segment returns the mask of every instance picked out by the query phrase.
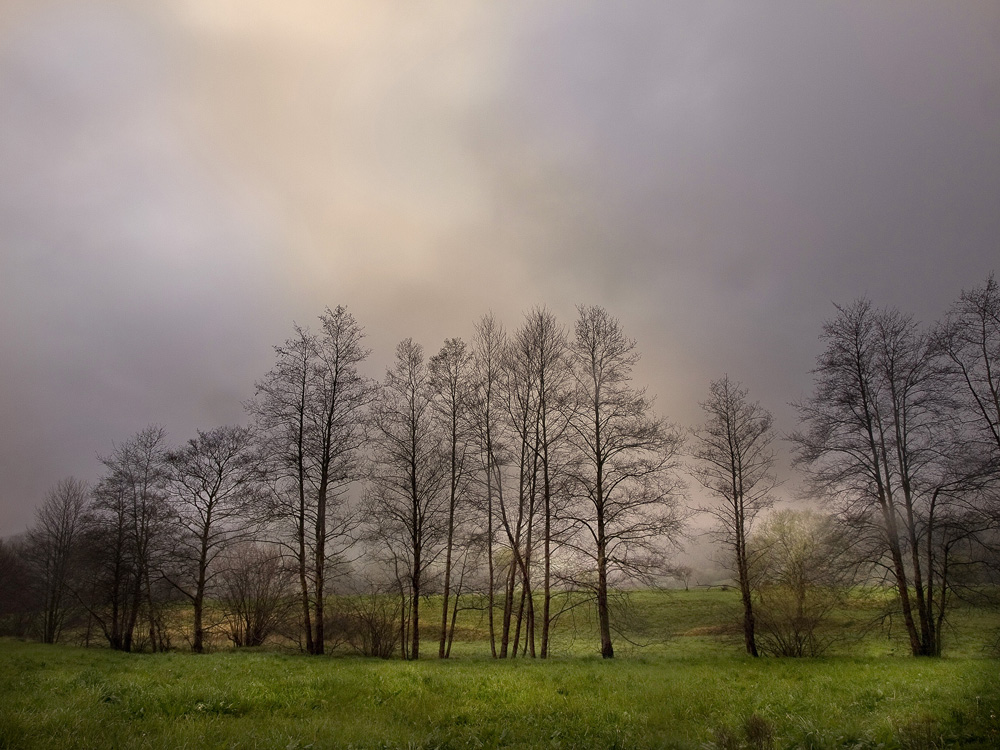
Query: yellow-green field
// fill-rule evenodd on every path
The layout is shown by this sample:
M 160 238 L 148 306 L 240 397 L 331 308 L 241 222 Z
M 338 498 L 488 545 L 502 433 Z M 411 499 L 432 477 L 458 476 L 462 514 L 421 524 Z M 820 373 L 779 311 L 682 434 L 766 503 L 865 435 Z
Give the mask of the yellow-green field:
M 414 663 L 345 656 L 311 657 L 280 651 L 126 654 L 100 649 L 0 641 L 0 748 L 521 748 L 877 748 L 1000 747 L 1000 663 L 989 646 L 997 616 L 983 610 L 958 610 L 944 658 L 917 660 L 883 630 L 870 631 L 864 639 L 841 642 L 822 659 L 752 659 L 741 654 L 739 642 L 717 634 L 720 613 L 731 611 L 733 592 L 642 593 L 636 597 L 634 638 L 650 645 L 624 648 L 614 661 L 599 660 L 585 617 L 563 627 L 553 660 L 495 661 L 487 657 L 488 645 L 475 639 L 456 644 L 456 657 L 446 663 L 430 657 Z

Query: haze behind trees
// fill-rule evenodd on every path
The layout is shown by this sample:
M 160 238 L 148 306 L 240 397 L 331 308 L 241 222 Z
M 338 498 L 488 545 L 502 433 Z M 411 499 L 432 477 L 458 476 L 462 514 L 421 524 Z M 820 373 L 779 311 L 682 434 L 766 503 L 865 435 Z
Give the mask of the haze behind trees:
M 744 646 L 750 655 L 818 653 L 816 627 L 831 607 L 823 592 L 861 582 L 894 589 L 913 655 L 940 656 L 947 614 L 958 598 L 988 594 L 998 575 L 1000 519 L 1000 294 L 992 275 L 983 286 L 962 294 L 942 323 L 927 327 L 864 299 L 840 308 L 824 328 L 813 394 L 799 403 L 801 428 L 790 436 L 820 517 L 774 515 L 757 535 L 754 524 L 772 507 L 776 488 L 773 418 L 728 374 L 710 384 L 704 419 L 684 448 L 683 432 L 656 413 L 653 400 L 632 377 L 640 351 L 616 318 L 598 306 L 581 306 L 571 335 L 545 308 L 532 309 L 510 335 L 491 315 L 480 319 L 471 345 L 452 337 L 429 359 L 418 342 L 403 340 L 381 385 L 364 377 L 364 329 L 343 306 L 323 312 L 317 333 L 297 325 L 247 406 L 254 425 L 202 431 L 182 449 L 169 450 L 162 428 L 149 426 L 102 458 L 106 473 L 92 491 L 69 479 L 56 485 L 31 532 L 0 550 L 33 586 L 25 595 L 4 584 L 3 620 L 54 643 L 71 617 L 82 618 L 116 650 L 171 648 L 166 609 L 178 591 L 193 604 L 192 649 L 203 649 L 205 597 L 217 599 L 234 645 L 251 645 L 280 630 L 311 655 L 324 653 L 333 621 L 326 607 L 331 594 L 353 592 L 356 618 L 366 619 L 370 643 L 396 643 L 403 658 L 420 658 L 421 631 L 438 625 L 438 657 L 449 657 L 459 607 L 483 610 L 493 657 L 550 656 L 550 636 L 563 615 L 582 605 L 594 606 L 603 658 L 614 657 L 615 617 L 610 601 L 615 591 L 682 578 L 676 555 L 690 507 L 682 465 L 709 493 L 699 509 L 713 518 L 742 598 Z M 429 593 L 441 593 L 441 609 L 429 618 L 420 606 Z M 281 622 L 296 595 L 299 624 Z M 249 560 L 261 576 L 247 580 Z M 803 565 L 824 575 L 802 576 Z

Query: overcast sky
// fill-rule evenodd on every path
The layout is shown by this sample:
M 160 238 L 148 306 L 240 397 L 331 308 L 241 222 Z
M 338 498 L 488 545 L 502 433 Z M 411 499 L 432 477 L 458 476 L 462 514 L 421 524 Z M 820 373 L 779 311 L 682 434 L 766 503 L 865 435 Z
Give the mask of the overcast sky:
M 447 336 L 471 337 L 475 321 L 490 309 L 513 329 L 528 307 L 545 304 L 570 326 L 578 303 L 601 304 L 618 317 L 644 353 L 638 379 L 657 395 L 658 410 L 683 427 L 696 424 L 709 381 L 727 372 L 776 414 L 780 431 L 795 429 L 792 401 L 808 394 L 821 325 L 840 304 L 864 295 L 930 321 L 1000 265 L 1000 3 L 986 2 L 483 2 L 332 2 L 328 0 L 0 0 L 0 537 L 26 528 L 48 489 L 65 476 L 96 480 L 99 456 L 149 423 L 162 424 L 178 444 L 200 429 L 244 420 L 242 406 L 295 322 L 308 325 L 328 306 L 347 305 L 368 332 L 370 376 L 381 377 L 398 341 L 410 335 L 433 354 Z

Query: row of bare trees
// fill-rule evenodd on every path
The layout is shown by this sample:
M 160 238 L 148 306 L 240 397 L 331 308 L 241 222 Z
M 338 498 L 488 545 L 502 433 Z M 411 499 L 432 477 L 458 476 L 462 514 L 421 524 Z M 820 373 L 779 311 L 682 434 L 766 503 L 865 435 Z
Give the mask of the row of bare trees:
M 45 643 L 57 641 L 70 615 L 85 613 L 88 641 L 92 630 L 98 631 L 112 648 L 128 651 L 138 647 L 163 648 L 170 646 L 170 630 L 164 620 L 164 604 L 180 597 L 193 605 L 192 646 L 197 652 L 204 648 L 204 610 L 207 595 L 225 597 L 225 589 L 234 583 L 235 561 L 264 528 L 268 513 L 257 447 L 251 431 L 240 427 L 225 427 L 202 433 L 177 450 L 168 449 L 163 428 L 152 426 L 141 430 L 101 459 L 106 472 L 93 488 L 73 479 L 62 480 L 49 494 L 37 513 L 36 523 L 16 546 L 26 567 L 20 574 L 29 585 L 21 597 L 23 611 L 35 610 L 41 622 L 40 637 Z
M 259 645 L 297 610 L 298 625 L 289 631 L 308 653 L 319 654 L 341 636 L 384 655 L 397 646 L 404 658 L 420 658 L 422 633 L 436 632 L 438 657 L 450 656 L 461 607 L 482 611 L 493 657 L 549 656 L 558 619 L 582 602 L 594 605 L 603 657 L 614 656 L 611 592 L 626 584 L 657 582 L 670 573 L 670 547 L 677 542 L 686 515 L 680 460 L 710 498 L 698 509 L 712 516 L 742 598 L 744 648 L 756 657 L 763 623 L 769 652 L 801 649 L 806 629 L 775 624 L 776 601 L 792 601 L 801 621 L 808 587 L 836 586 L 886 573 L 915 655 L 940 655 L 942 627 L 951 602 L 997 575 L 1000 459 L 1000 294 L 992 276 L 982 287 L 963 294 L 943 322 L 925 329 L 898 311 L 877 309 L 865 299 L 840 309 L 824 329 L 825 350 L 816 363 L 814 393 L 797 405 L 802 427 L 789 437 L 815 498 L 838 522 L 771 519 L 762 530 L 756 524 L 774 504 L 776 439 L 772 415 L 727 375 L 711 384 L 702 423 L 686 437 L 655 414 L 653 400 L 632 381 L 639 351 L 615 318 L 599 307 L 581 307 L 571 330 L 544 308 L 530 310 L 511 333 L 489 314 L 477 323 L 473 340 L 450 339 L 431 357 L 412 339 L 403 340 L 381 383 L 362 374 L 367 357 L 362 327 L 344 307 L 324 311 L 315 330 L 296 326 L 246 405 L 251 425 L 202 431 L 180 448 L 168 447 L 162 428 L 147 427 L 101 459 L 105 472 L 93 488 L 66 479 L 50 493 L 26 537 L 0 545 L 5 571 L 19 571 L 33 584 L 22 591 L 0 575 L 0 600 L 8 618 L 29 617 L 44 641 L 57 641 L 70 612 L 85 613 L 86 629 L 120 650 L 169 647 L 171 600 L 188 601 L 193 612 L 191 647 L 198 652 L 221 616 L 235 645 Z M 362 636 L 342 634 L 345 613 L 327 611 L 332 591 L 353 591 L 349 615 L 368 629 Z M 441 594 L 431 618 L 421 611 L 429 593 Z M 798 645 L 774 647 L 776 637 Z
M 681 435 L 652 414 L 652 403 L 632 383 L 632 369 L 638 357 L 634 343 L 604 309 L 581 307 L 573 337 L 544 308 L 530 311 L 520 329 L 509 335 L 491 315 L 480 320 L 472 346 L 452 338 L 429 360 L 416 342 L 404 340 L 370 406 L 371 465 L 363 505 L 366 538 L 378 563 L 389 572 L 401 598 L 400 639 L 406 657 L 417 658 L 420 652 L 420 606 L 430 574 L 439 578 L 441 602 L 438 656 L 449 656 L 460 602 L 477 594 L 488 618 L 491 653 L 500 659 L 520 653 L 548 656 L 552 624 L 569 603 L 568 592 L 591 591 L 600 624 L 602 655 L 613 656 L 608 588 L 626 577 L 648 576 L 664 569 L 664 544 L 676 539 L 680 529 L 680 484 L 675 472 L 680 455 Z M 552 603 L 562 593 L 562 607 Z
M 816 531 L 821 524 L 812 524 L 811 539 L 836 538 L 837 544 L 814 544 L 823 556 L 808 563 L 818 587 L 842 586 L 850 580 L 879 578 L 892 585 L 913 655 L 941 655 L 943 626 L 955 596 L 982 596 L 1000 571 L 1000 289 L 992 275 L 983 286 L 963 293 L 942 322 L 926 327 L 893 308 L 878 309 L 866 298 L 837 309 L 837 315 L 823 326 L 824 349 L 814 369 L 814 394 L 796 404 L 802 427 L 790 435 L 796 463 L 806 474 L 811 496 L 840 521 L 839 535 Z M 775 484 L 772 417 L 760 404 L 749 401 L 746 390 L 726 377 L 712 384 L 709 399 L 702 404 L 707 420 L 693 435 L 694 475 L 718 502 L 706 509 L 716 517 L 718 536 L 730 551 L 743 605 L 743 631 L 747 653 L 758 655 L 756 607 L 773 594 L 775 561 L 790 557 L 788 538 L 796 537 L 790 520 L 769 529 L 770 545 L 752 538 L 754 522 L 772 503 Z M 789 617 L 803 618 L 805 568 L 794 577 L 799 610 Z M 784 642 L 777 650 L 784 652 L 802 647 Z
M 997 479 L 1000 472 L 1000 291 L 992 275 L 982 287 L 964 293 L 940 324 L 924 328 L 911 317 L 893 309 L 879 309 L 866 299 L 838 309 L 838 315 L 824 327 L 825 350 L 816 362 L 814 395 L 798 404 L 802 428 L 792 436 L 799 464 L 807 470 L 816 492 L 836 505 L 841 520 L 852 529 L 854 542 L 885 574 L 898 591 L 899 607 L 913 655 L 940 655 L 943 626 L 950 602 L 967 581 L 981 581 L 996 569 L 1000 524 Z
M 87 630 L 99 633 L 117 650 L 169 647 L 171 600 L 188 601 L 193 612 L 191 647 L 200 652 L 219 609 L 205 604 L 219 601 L 236 645 L 258 644 L 278 603 L 257 612 L 252 603 L 272 601 L 275 586 L 296 582 L 300 640 L 307 653 L 322 654 L 333 636 L 325 630 L 339 618 L 326 610 L 333 585 L 396 598 L 397 639 L 404 658 L 419 658 L 422 632 L 438 620 L 437 656 L 450 656 L 460 607 L 478 607 L 489 623 L 491 653 L 497 657 L 549 655 L 553 625 L 561 613 L 585 600 L 596 604 L 603 656 L 614 656 L 609 590 L 635 577 L 650 579 L 666 569 L 667 549 L 681 529 L 680 433 L 654 414 L 652 401 L 631 380 L 639 352 L 615 319 L 600 307 L 582 307 L 572 333 L 541 307 L 528 312 L 521 327 L 509 334 L 491 315 L 480 320 L 472 343 L 452 338 L 431 358 L 410 338 L 401 342 L 382 383 L 363 376 L 364 331 L 345 307 L 324 311 L 315 330 L 297 326 L 247 404 L 250 427 L 218 427 L 172 449 L 160 427 L 147 427 L 103 457 L 104 475 L 92 489 L 70 479 L 56 487 L 41 509 L 36 526 L 23 543 L 44 595 L 42 639 L 55 642 L 69 611 L 86 612 Z M 420 608 L 429 593 L 440 593 L 440 611 L 430 621 Z

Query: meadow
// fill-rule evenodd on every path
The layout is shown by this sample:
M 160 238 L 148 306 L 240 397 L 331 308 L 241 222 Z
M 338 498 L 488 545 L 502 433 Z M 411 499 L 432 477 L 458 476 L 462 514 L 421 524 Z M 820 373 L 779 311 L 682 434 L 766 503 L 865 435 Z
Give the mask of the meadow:
M 285 649 L 242 651 L 222 648 L 199 656 L 180 650 L 155 654 L 126 654 L 100 649 L 0 640 L 0 748 L 727 748 L 1000 748 L 1000 665 L 995 648 L 996 613 L 975 609 L 957 609 L 943 659 L 912 658 L 896 629 L 876 628 L 837 643 L 821 658 L 751 660 L 741 652 L 740 642 L 718 624 L 736 605 L 734 591 L 637 593 L 633 598 L 631 646 L 621 639 L 616 660 L 600 660 L 587 616 L 561 623 L 551 660 L 491 660 L 478 623 L 470 614 L 450 660 L 386 661 L 349 655 L 310 657 Z M 867 613 L 842 612 L 839 626 L 854 634 Z M 428 630 L 428 655 L 433 654 L 433 630 Z

